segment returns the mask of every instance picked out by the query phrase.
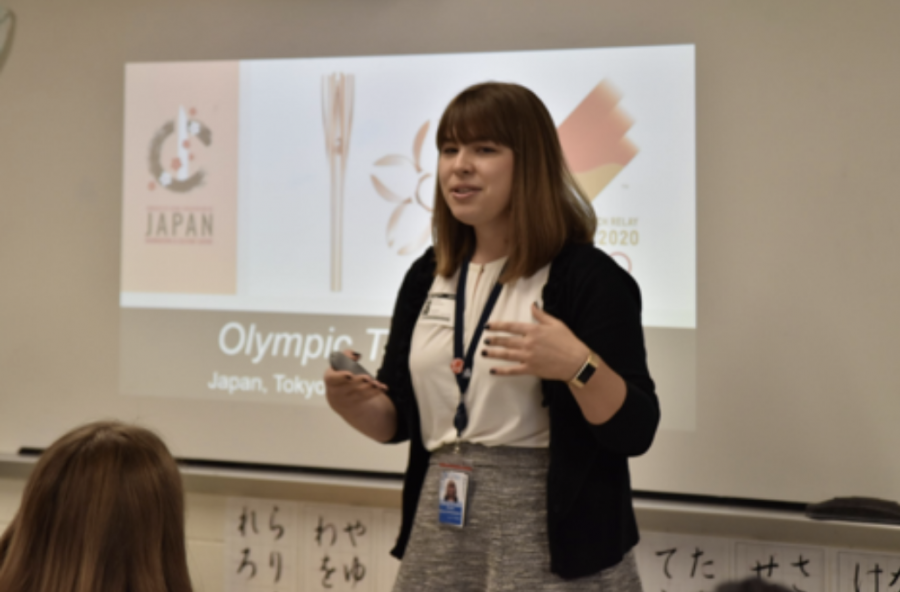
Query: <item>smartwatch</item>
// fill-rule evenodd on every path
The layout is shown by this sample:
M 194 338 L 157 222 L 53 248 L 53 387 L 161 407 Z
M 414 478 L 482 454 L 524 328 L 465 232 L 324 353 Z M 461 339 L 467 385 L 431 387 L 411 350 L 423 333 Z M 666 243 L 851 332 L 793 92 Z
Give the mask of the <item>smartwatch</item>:
M 569 385 L 575 388 L 582 388 L 594 374 L 599 365 L 599 357 L 592 350 L 583 364 L 573 378 L 568 381 Z

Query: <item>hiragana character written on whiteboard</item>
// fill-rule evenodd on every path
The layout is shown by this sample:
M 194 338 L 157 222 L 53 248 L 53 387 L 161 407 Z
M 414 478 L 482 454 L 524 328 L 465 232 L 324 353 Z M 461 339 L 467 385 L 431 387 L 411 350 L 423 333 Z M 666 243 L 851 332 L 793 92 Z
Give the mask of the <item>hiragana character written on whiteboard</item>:
M 242 536 L 247 536 L 247 529 L 248 523 L 254 533 L 258 534 L 258 530 L 256 524 L 256 511 L 248 511 L 246 506 L 244 506 L 240 519 L 238 529 Z
M 806 570 L 806 566 L 810 563 L 810 560 L 803 557 L 802 553 L 799 557 L 797 562 L 791 563 L 791 567 L 797 567 L 801 572 L 804 577 L 810 577 L 810 573 Z
M 277 533 L 274 538 L 276 541 L 282 538 L 285 531 L 284 527 L 276 522 L 276 515 L 279 511 L 279 507 L 275 505 L 272 512 L 270 516 L 269 527 L 270 531 Z
M 280 552 L 276 551 L 272 551 L 270 554 L 270 559 L 269 564 L 271 568 L 275 571 L 274 579 L 274 583 L 279 583 L 281 578 L 282 570 L 282 556 Z
M 346 582 L 352 582 L 352 587 L 355 587 L 356 584 L 364 579 L 366 574 L 366 567 L 360 562 L 358 557 L 354 556 L 353 562 L 351 566 L 344 565 L 344 574 Z
M 876 561 L 874 568 L 865 573 L 868 575 L 874 575 L 874 592 L 880 592 L 880 575 L 885 572 Z M 860 564 L 856 562 L 854 577 L 854 588 L 856 592 L 861 592 L 862 588 L 860 578 Z M 888 587 L 892 586 L 897 581 L 897 577 L 900 576 L 900 568 L 896 574 L 890 574 L 894 577 Z
M 668 555 L 664 561 L 663 568 L 664 575 L 669 579 L 672 579 L 672 576 L 669 570 L 669 562 L 674 555 L 677 551 L 677 548 L 671 548 L 665 550 L 656 552 L 656 556 Z
M 337 569 L 338 568 L 330 567 L 329 563 L 331 558 L 326 554 L 323 558 L 322 563 L 320 567 L 320 571 L 324 573 L 321 582 L 323 587 L 329 589 L 333 587 L 329 580 Z
M 249 559 L 250 553 L 250 548 L 246 548 L 242 550 L 242 557 L 241 562 L 236 573 L 241 574 L 245 569 L 249 568 L 249 579 L 253 579 L 257 572 L 257 568 L 255 563 Z
M 691 578 L 694 578 L 697 572 L 698 564 L 701 568 L 701 575 L 707 579 L 712 579 L 716 576 L 706 573 L 702 568 L 710 566 L 714 564 L 713 560 L 708 560 L 699 565 L 699 560 L 705 553 L 697 546 L 694 553 L 690 556 L 693 558 L 693 564 L 691 572 Z
M 316 534 L 316 540 L 319 546 L 322 546 L 322 538 L 326 530 L 330 530 L 332 536 L 329 546 L 333 546 L 337 540 L 337 528 L 332 524 L 325 524 L 322 516 L 319 516 L 318 525 L 315 530 Z
M 344 530 L 348 535 L 351 541 L 352 546 L 356 547 L 356 536 L 362 536 L 366 534 L 366 527 L 358 520 L 354 523 L 348 523 Z
M 751 568 L 751 571 L 754 571 L 758 577 L 763 578 L 762 571 L 767 570 L 766 578 L 767 577 L 772 579 L 774 570 L 781 566 L 774 561 L 774 556 L 770 556 L 770 561 L 766 564 L 762 564 L 758 561 L 756 562 L 756 566 Z

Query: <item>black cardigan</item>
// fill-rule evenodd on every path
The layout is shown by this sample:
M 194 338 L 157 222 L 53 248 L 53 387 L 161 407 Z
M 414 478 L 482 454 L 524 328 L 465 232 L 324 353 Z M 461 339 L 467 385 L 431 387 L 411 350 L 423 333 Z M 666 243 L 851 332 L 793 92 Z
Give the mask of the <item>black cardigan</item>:
M 553 261 L 543 293 L 543 310 L 563 321 L 579 338 L 625 380 L 627 387 L 626 401 L 616 415 L 602 425 L 589 424 L 565 382 L 542 380 L 543 402 L 550 410 L 550 459 L 547 488 L 547 515 L 551 571 L 566 579 L 587 576 L 617 563 L 638 541 L 638 531 L 632 505 L 628 457 L 643 454 L 653 441 L 660 415 L 654 384 L 648 373 L 640 315 L 641 303 L 638 285 L 615 261 L 594 246 L 568 244 Z M 435 259 L 431 248 L 408 271 L 398 296 L 382 367 L 377 378 L 389 386 L 389 394 L 398 412 L 398 428 L 392 442 L 411 441 L 403 492 L 401 531 L 392 554 L 401 559 L 409 538 L 430 455 L 423 445 L 418 408 L 413 390 L 408 363 L 413 330 L 434 278 Z

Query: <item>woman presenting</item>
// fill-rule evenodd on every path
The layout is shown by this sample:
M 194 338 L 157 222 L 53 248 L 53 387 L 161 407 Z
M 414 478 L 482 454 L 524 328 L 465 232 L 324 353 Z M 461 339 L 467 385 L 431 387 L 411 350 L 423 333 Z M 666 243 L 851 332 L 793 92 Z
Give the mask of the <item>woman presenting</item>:
M 467 88 L 448 105 L 437 130 L 439 160 L 433 222 L 434 245 L 409 269 L 398 296 L 385 355 L 377 380 L 330 369 L 325 376 L 329 405 L 355 428 L 379 442 L 411 441 L 403 494 L 403 523 L 393 555 L 403 559 L 394 591 L 433 590 L 641 590 L 632 549 L 639 539 L 631 499 L 628 457 L 643 454 L 652 443 L 659 420 L 658 400 L 647 368 L 640 314 L 640 292 L 632 277 L 592 244 L 597 224 L 593 208 L 577 187 L 566 165 L 553 122 L 543 103 L 531 91 L 513 84 L 487 83 Z M 447 504 L 441 498 L 441 484 L 453 479 L 459 503 Z

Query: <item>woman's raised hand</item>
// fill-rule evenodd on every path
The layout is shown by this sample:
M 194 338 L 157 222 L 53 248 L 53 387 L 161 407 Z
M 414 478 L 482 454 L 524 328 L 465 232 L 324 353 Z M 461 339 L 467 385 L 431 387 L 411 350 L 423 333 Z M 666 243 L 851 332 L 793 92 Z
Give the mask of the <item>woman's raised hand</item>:
M 590 349 L 578 339 L 562 321 L 545 312 L 534 303 L 531 310 L 537 323 L 491 321 L 486 328 L 493 332 L 500 332 L 510 334 L 503 336 L 491 336 L 484 339 L 481 355 L 487 358 L 506 360 L 517 362 L 514 366 L 505 365 L 492 368 L 490 373 L 503 376 L 524 375 L 533 375 L 543 379 L 568 381 L 575 375 L 589 355 Z

